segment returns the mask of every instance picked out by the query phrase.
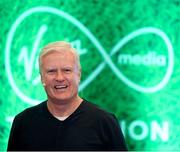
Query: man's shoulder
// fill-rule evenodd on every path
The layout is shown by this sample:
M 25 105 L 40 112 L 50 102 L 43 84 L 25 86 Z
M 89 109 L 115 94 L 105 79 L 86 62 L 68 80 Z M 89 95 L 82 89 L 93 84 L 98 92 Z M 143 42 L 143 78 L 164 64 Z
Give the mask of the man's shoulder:
M 26 117 L 27 119 L 27 116 L 31 116 L 36 115 L 37 117 L 37 114 L 40 114 L 46 101 L 43 102 L 37 105 L 27 108 L 18 114 L 17 113 L 16 118 L 21 118 Z
M 83 116 L 85 121 L 88 120 L 89 123 L 93 123 L 91 122 L 98 124 L 102 126 L 106 126 L 107 128 L 107 125 L 110 129 L 111 126 L 116 126 L 117 128 L 118 124 L 118 121 L 115 115 L 109 111 L 102 108 L 96 104 L 93 103 L 89 101 L 85 101 L 84 103 L 84 107 L 85 111 Z
M 98 105 L 92 102 L 85 100 L 85 108 L 87 112 L 88 113 L 97 117 L 106 118 L 110 118 L 110 119 L 114 117 L 114 114 L 104 109 Z

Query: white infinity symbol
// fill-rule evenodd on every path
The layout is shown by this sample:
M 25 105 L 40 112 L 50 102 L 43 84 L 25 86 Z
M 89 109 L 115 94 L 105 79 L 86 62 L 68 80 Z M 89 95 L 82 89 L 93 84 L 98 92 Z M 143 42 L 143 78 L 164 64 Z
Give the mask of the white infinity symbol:
M 7 74 L 12 87 L 15 91 L 18 96 L 26 102 L 30 104 L 37 104 L 42 101 L 40 101 L 35 99 L 32 99 L 23 94 L 14 81 L 11 71 L 9 58 L 10 56 L 11 45 L 15 31 L 19 24 L 28 16 L 32 14 L 37 12 L 41 13 L 46 12 L 54 14 L 61 17 L 70 22 L 82 31 L 89 39 L 94 45 L 97 49 L 104 59 L 105 61 L 99 64 L 96 69 L 92 72 L 90 76 L 80 84 L 79 91 L 83 90 L 102 70 L 106 64 L 109 66 L 119 79 L 121 79 L 125 84 L 134 89 L 141 92 L 145 92 L 149 93 L 157 91 L 164 87 L 170 78 L 173 70 L 173 64 L 174 66 L 173 59 L 174 59 L 173 48 L 170 41 L 168 37 L 164 32 L 157 28 L 152 27 L 148 27 L 142 28 L 132 33 L 131 33 L 122 39 L 114 46 L 110 52 L 110 55 L 106 53 L 105 49 L 103 47 L 90 31 L 80 22 L 76 19 L 70 15 L 62 11 L 55 8 L 43 6 L 39 6 L 41 7 L 35 7 L 24 12 L 15 22 L 9 32 L 6 44 L 5 63 L 6 68 L 6 72 Z M 166 45 L 168 52 L 169 59 L 168 63 L 168 67 L 165 75 L 161 82 L 159 82 L 156 86 L 148 87 L 141 86 L 135 83 L 123 75 L 123 74 L 115 65 L 110 58 L 113 55 L 121 48 L 127 43 L 135 37 L 136 37 L 143 34 L 147 34 L 148 33 L 152 33 L 156 34 L 160 37 L 162 38 Z
M 170 78 L 173 71 L 174 61 L 174 57 L 173 48 L 170 41 L 168 37 L 164 32 L 157 28 L 151 27 L 146 27 L 135 31 L 126 36 L 117 43 L 112 49 L 110 53 L 110 56 L 114 55 L 117 51 L 121 49 L 124 45 L 134 38 L 141 35 L 151 33 L 157 34 L 158 36 L 162 38 L 166 45 L 168 52 L 169 59 L 168 66 L 166 73 L 163 79 L 157 85 L 149 87 L 146 87 L 138 85 L 123 75 L 123 74 L 114 64 L 111 60 L 108 55 L 102 47 L 100 51 L 106 62 L 102 62 L 92 73 L 85 81 L 81 84 L 80 89 L 81 90 L 89 84 L 103 69 L 106 64 L 107 63 L 111 68 L 118 78 L 120 79 L 126 84 L 130 87 L 136 90 L 141 92 L 152 93 L 157 91 L 161 89 L 166 85 Z

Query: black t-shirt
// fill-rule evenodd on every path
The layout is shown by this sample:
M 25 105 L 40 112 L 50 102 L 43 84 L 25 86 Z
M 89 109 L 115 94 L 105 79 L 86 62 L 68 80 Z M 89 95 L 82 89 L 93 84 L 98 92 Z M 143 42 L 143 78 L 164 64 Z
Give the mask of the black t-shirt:
M 48 110 L 47 105 L 47 101 L 43 102 L 36 106 L 27 109 L 22 112 L 16 116 L 13 122 L 9 139 L 8 146 L 8 150 L 43 150 L 47 151 L 56 150 L 127 150 L 125 142 L 117 120 L 115 116 L 99 108 L 95 105 L 89 102 L 84 100 L 80 105 L 68 118 L 63 121 L 61 121 L 54 117 Z

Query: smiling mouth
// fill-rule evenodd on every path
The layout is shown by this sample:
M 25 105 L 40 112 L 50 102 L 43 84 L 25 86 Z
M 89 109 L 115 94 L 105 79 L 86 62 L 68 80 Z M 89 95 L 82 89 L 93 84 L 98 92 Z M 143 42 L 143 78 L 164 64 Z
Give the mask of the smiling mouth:
M 58 90 L 62 90 L 67 88 L 69 86 L 65 85 L 55 85 L 54 88 Z

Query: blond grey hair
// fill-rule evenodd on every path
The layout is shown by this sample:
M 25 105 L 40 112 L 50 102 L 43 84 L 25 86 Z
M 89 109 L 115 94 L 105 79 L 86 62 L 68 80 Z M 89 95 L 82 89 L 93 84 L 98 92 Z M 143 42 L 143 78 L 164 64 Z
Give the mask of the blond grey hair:
M 65 41 L 55 41 L 57 42 L 52 42 L 48 44 L 43 48 L 42 49 L 39 55 L 39 68 L 41 73 L 42 59 L 42 57 L 51 52 L 55 51 L 59 52 L 66 51 L 72 52 L 75 56 L 76 61 L 78 69 L 79 70 L 81 70 L 80 57 L 78 51 L 74 48 L 73 48 L 71 44 Z

